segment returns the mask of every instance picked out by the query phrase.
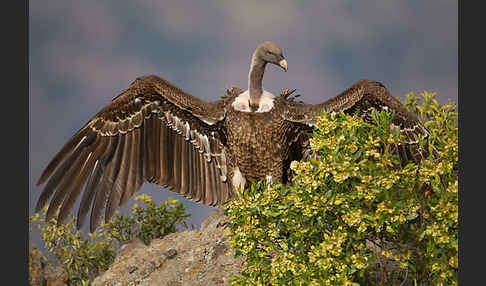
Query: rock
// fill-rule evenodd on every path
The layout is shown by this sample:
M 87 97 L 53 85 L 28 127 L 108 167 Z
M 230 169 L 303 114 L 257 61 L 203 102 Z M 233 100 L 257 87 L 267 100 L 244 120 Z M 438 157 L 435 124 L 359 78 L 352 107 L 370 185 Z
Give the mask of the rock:
M 46 283 L 47 286 L 63 286 L 68 285 L 68 276 L 67 274 L 62 267 L 47 266 L 45 269 L 45 273 Z
M 239 274 L 243 267 L 243 257 L 234 258 L 234 252 L 228 240 L 226 224 L 227 220 L 223 210 L 216 210 L 208 216 L 199 230 L 187 230 L 170 234 L 163 238 L 153 240 L 148 247 L 137 241 L 132 241 L 123 246 L 110 268 L 93 281 L 93 286 L 138 285 L 159 285 L 163 286 L 196 285 L 230 285 L 230 276 Z
M 62 286 L 67 285 L 68 278 L 67 274 L 62 267 L 53 265 L 49 263 L 46 263 L 44 258 L 41 252 L 34 246 L 29 244 L 29 285 L 32 286 Z
M 32 245 L 29 244 L 29 285 L 34 286 L 41 286 L 45 284 L 44 269 L 44 263 L 42 260 L 42 255 L 38 249 Z

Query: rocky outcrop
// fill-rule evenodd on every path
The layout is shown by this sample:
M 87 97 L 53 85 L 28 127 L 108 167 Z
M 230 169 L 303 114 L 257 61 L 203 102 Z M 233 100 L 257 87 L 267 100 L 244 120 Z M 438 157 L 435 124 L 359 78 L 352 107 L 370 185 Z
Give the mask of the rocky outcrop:
M 134 240 L 122 245 L 114 262 L 108 270 L 96 278 L 93 282 L 92 286 L 153 285 L 161 286 L 204 285 L 231 285 L 229 276 L 238 274 L 242 269 L 243 258 L 239 257 L 235 259 L 233 250 L 229 243 L 226 225 L 227 219 L 222 210 L 216 210 L 203 222 L 200 230 L 187 230 L 170 234 L 162 239 L 155 239 L 147 247 L 141 240 Z
M 109 269 L 93 280 L 92 286 L 127 286 L 131 285 L 150 286 L 195 286 L 202 285 L 207 286 L 230 285 L 230 276 L 239 274 L 243 269 L 243 257 L 235 258 L 233 249 L 228 240 L 227 218 L 221 210 L 216 210 L 202 223 L 201 229 L 193 230 L 186 230 L 170 234 L 161 239 L 155 239 L 147 246 L 138 238 L 123 244 L 120 248 L 114 262 Z M 61 267 L 46 265 L 40 252 L 34 247 L 29 246 L 29 259 L 30 285 L 40 286 L 61 285 L 67 285 L 67 276 Z M 400 270 L 396 262 L 390 261 L 381 256 L 381 249 L 369 242 L 368 247 L 378 255 L 377 268 L 380 269 L 386 264 L 385 270 Z M 371 273 L 379 281 L 383 280 L 383 272 Z M 398 280 L 405 285 L 413 285 L 411 281 Z

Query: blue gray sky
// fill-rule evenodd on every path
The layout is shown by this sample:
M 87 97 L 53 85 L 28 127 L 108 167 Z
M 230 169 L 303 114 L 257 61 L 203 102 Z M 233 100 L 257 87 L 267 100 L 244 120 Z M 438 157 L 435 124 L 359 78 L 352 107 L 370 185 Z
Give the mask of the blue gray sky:
M 402 97 L 409 92 L 420 93 L 424 90 L 436 92 L 441 102 L 458 99 L 458 2 L 450 0 L 426 1 L 360 1 L 342 0 L 320 1 L 294 1 L 288 0 L 254 1 L 223 0 L 193 1 L 180 0 L 168 1 L 142 0 L 93 1 L 46 0 L 30 2 L 29 21 L 29 105 L 30 167 L 29 210 L 31 214 L 42 189 L 34 185 L 49 160 L 72 135 L 100 109 L 129 85 L 139 75 L 156 74 L 167 79 L 187 92 L 206 100 L 214 100 L 223 94 L 225 88 L 235 84 L 245 89 L 251 54 L 258 44 L 266 40 L 274 41 L 282 48 L 289 65 L 287 74 L 275 66 L 268 66 L 264 79 L 265 89 L 276 94 L 283 88 L 296 88 L 307 103 L 318 103 L 333 97 L 359 79 L 366 78 L 381 81 L 393 94 Z M 183 202 L 192 216 L 189 221 L 197 227 L 214 208 L 191 202 L 176 194 L 146 183 L 140 191 L 151 195 L 158 201 L 172 196 Z

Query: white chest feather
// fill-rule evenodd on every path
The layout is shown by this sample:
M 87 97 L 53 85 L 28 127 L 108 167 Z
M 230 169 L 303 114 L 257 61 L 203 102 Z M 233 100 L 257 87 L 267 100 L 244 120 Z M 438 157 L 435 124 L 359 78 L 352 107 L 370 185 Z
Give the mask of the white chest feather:
M 241 94 L 237 97 L 235 99 L 233 103 L 232 102 L 232 106 L 235 110 L 245 112 L 251 112 L 249 105 L 249 91 L 247 90 Z M 254 112 L 269 112 L 274 106 L 274 100 L 275 96 L 267 91 L 263 91 L 263 93 L 260 99 L 259 106 L 259 108 Z

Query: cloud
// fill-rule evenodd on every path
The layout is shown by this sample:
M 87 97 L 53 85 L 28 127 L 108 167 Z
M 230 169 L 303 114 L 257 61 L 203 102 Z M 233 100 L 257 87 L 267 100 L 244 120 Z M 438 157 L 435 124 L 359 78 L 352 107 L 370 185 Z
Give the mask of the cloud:
M 67 81 L 75 85 L 79 88 L 87 88 L 96 90 L 111 89 L 118 87 L 125 89 L 135 78 L 145 74 L 156 73 L 156 67 L 148 62 L 142 57 L 121 52 L 113 53 L 112 50 L 83 50 L 82 47 L 68 43 L 54 42 L 43 47 L 43 55 L 44 65 L 48 68 L 48 72 L 52 74 L 60 81 Z M 92 93 L 85 96 L 97 96 Z M 123 91 L 120 88 L 119 92 Z
M 48 29 L 49 40 L 66 41 L 75 42 L 85 47 L 88 46 L 99 48 L 110 48 L 112 43 L 118 42 L 122 32 L 119 23 L 119 18 L 114 14 L 114 10 L 102 2 L 96 1 L 74 1 L 50 0 L 48 1 L 34 1 L 29 4 L 30 26 L 34 33 L 38 31 L 44 31 Z

